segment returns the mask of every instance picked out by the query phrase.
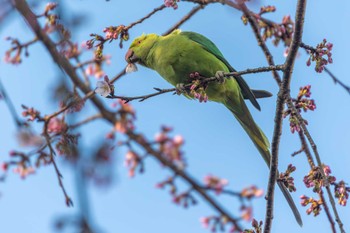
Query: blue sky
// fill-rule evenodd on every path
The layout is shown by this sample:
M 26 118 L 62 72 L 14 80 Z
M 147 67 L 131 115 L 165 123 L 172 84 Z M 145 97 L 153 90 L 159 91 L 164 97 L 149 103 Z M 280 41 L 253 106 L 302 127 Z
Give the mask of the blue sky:
M 251 142 L 229 111 L 217 103 L 201 104 L 183 97 L 167 94 L 141 102 L 131 103 L 137 112 L 136 128 L 152 139 L 162 125 L 174 126 L 174 134 L 182 134 L 185 140 L 184 152 L 189 165 L 189 172 L 199 180 L 210 173 L 230 180 L 229 189 L 238 190 L 251 184 L 266 189 L 268 174 L 266 166 Z M 102 232 L 184 232 L 201 233 L 210 231 L 201 228 L 199 217 L 213 215 L 213 211 L 202 201 L 195 207 L 184 209 L 173 204 L 167 191 L 154 188 L 156 183 L 166 178 L 170 173 L 151 158 L 146 161 L 146 172 L 131 179 L 127 177 L 127 169 L 123 166 L 124 150 L 118 150 L 115 155 L 115 181 L 109 189 L 97 189 L 90 184 L 88 189 L 91 217 Z M 59 216 L 72 216 L 78 213 L 79 207 L 74 173 L 69 165 L 58 158 L 66 187 L 76 205 L 73 209 L 66 207 L 52 167 L 43 167 L 24 181 L 11 172 L 5 182 L 0 185 L 0 218 L 3 232 L 26 232 L 30 233 L 53 232 L 53 224 Z M 300 50 L 300 56 L 296 61 L 290 93 L 297 95 L 300 86 L 311 84 L 312 97 L 316 101 L 317 109 L 304 115 L 309 122 L 309 127 L 324 162 L 330 166 L 335 176 L 349 182 L 350 174 L 348 167 L 350 163 L 350 126 L 348 122 L 350 111 L 350 94 L 334 83 L 325 73 L 318 74 L 310 67 L 306 67 L 307 54 Z M 244 26 L 239 19 L 241 15 L 235 10 L 217 4 L 209 6 L 180 28 L 184 30 L 196 31 L 210 38 L 237 70 L 266 66 L 266 61 L 261 50 L 258 46 L 249 26 Z M 53 112 L 57 107 L 52 100 L 52 88 L 62 77 L 41 44 L 36 44 L 29 48 L 30 55 L 19 67 L 0 62 L 0 77 L 15 105 L 17 112 L 21 112 L 21 104 L 35 107 L 43 113 Z M 334 44 L 333 53 L 334 64 L 329 66 L 339 79 L 350 85 L 348 70 L 350 48 L 348 26 L 350 19 L 350 4 L 347 0 L 332 5 L 327 0 L 308 1 L 303 41 L 314 46 L 325 38 Z M 151 1 L 101 1 L 84 0 L 78 1 L 65 1 L 64 6 L 68 13 L 88 15 L 84 26 L 71 33 L 77 42 L 89 39 L 89 33 L 101 33 L 105 26 L 131 23 L 161 4 L 163 0 Z M 300 207 L 305 227 L 299 228 L 281 194 L 277 189 L 273 232 L 328 232 L 329 226 L 324 213 L 316 218 L 305 214 L 306 208 Z M 298 191 L 293 196 L 297 203 L 301 194 L 315 196 L 311 191 L 305 189 L 301 179 L 309 171 L 304 154 L 291 159 L 290 154 L 301 148 L 297 136 L 290 133 L 287 120 L 284 124 L 280 150 L 280 169 L 285 169 L 290 162 L 298 168 L 294 175 Z M 270 74 L 245 75 L 248 84 L 255 89 L 266 89 L 275 95 L 271 98 L 260 100 L 262 111 L 258 112 L 248 103 L 253 116 L 270 140 L 272 136 L 277 87 Z M 116 83 L 116 94 L 130 96 L 151 93 L 153 87 L 166 88 L 171 86 L 155 72 L 139 66 L 139 71 L 128 75 Z M 130 37 L 133 38 L 143 33 L 163 33 L 194 6 L 190 3 L 180 2 L 178 10 L 166 9 L 130 31 Z M 1 121 L 0 142 L 0 162 L 6 161 L 10 150 L 19 149 L 15 136 L 16 128 L 4 103 L 0 102 Z M 10 44 L 2 38 L 8 36 L 18 37 L 24 42 L 34 37 L 18 14 L 0 28 L 0 54 L 4 54 Z M 85 146 L 86 156 L 96 147 L 111 127 L 100 120 L 83 128 L 80 145 Z M 124 57 L 131 40 L 120 50 L 116 42 L 106 46 L 107 53 L 112 55 L 112 64 L 106 67 L 106 73 L 111 77 L 125 67 Z M 279 22 L 285 14 L 291 14 L 294 18 L 295 1 L 262 1 L 252 7 L 257 11 L 261 5 L 276 5 L 277 12 L 267 16 Z M 233 198 L 221 196 L 220 200 L 235 216 L 238 212 L 238 202 Z M 254 201 L 256 219 L 264 219 L 265 202 L 263 198 Z M 346 221 L 350 216 L 350 208 L 337 206 L 346 230 L 350 229 Z M 283 63 L 283 47 L 275 48 L 268 42 L 277 63 Z M 88 105 L 79 119 L 93 114 L 95 110 Z M 107 106 L 112 102 L 107 99 L 103 99 Z

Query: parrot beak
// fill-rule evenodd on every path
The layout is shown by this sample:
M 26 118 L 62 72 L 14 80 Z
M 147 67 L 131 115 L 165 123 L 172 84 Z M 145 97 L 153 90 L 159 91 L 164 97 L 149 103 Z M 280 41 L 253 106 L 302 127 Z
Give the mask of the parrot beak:
M 134 63 L 139 61 L 139 58 L 133 53 L 135 52 L 129 49 L 126 54 L 125 56 L 125 60 L 129 63 Z

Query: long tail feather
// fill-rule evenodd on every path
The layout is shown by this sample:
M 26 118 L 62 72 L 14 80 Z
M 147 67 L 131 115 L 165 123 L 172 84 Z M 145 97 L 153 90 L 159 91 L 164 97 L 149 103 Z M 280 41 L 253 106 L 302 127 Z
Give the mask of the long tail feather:
M 270 162 L 270 157 L 271 157 L 269 149 L 270 146 L 267 138 L 260 128 L 257 125 L 254 121 L 249 111 L 242 98 L 238 98 L 238 100 L 228 97 L 224 103 L 224 104 L 233 114 L 242 126 L 249 136 L 265 161 L 269 168 Z M 282 182 L 277 182 L 279 187 L 287 201 L 293 213 L 296 220 L 301 227 L 303 225 L 301 217 L 299 212 L 289 192 Z

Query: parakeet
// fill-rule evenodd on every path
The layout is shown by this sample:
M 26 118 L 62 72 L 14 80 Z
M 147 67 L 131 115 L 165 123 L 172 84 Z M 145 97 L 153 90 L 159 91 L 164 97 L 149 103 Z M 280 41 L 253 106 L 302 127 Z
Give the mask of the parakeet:
M 204 77 L 222 76 L 222 72 L 235 72 L 234 68 L 227 61 L 214 43 L 204 36 L 194 32 L 182 32 L 179 30 L 174 30 L 171 34 L 164 36 L 153 34 L 145 34 L 135 39 L 126 54 L 125 59 L 129 64 L 137 63 L 156 71 L 166 80 L 174 86 L 178 86 L 189 82 L 189 75 L 197 72 Z M 247 133 L 254 144 L 269 167 L 270 159 L 269 142 L 266 136 L 254 121 L 243 99 L 249 99 L 256 108 L 261 110 L 256 98 L 272 96 L 269 92 L 250 89 L 241 76 L 227 78 L 222 82 L 210 82 L 206 87 L 205 92 L 209 100 L 221 103 L 229 109 Z M 282 182 L 277 182 L 289 204 L 299 225 L 303 225 L 300 215 L 290 194 Z M 193 98 L 190 93 L 186 93 L 186 97 Z

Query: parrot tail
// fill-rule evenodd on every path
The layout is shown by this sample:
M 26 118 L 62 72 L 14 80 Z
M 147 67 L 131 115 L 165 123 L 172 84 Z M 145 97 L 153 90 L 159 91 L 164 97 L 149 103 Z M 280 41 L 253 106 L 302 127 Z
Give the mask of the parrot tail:
M 271 157 L 269 149 L 270 145 L 268 140 L 264 133 L 254 121 L 247 107 L 242 98 L 232 98 L 228 95 L 224 103 L 225 106 L 230 110 L 249 136 L 258 150 L 265 161 L 268 167 L 270 167 L 270 159 Z M 288 203 L 294 215 L 296 220 L 301 227 L 303 225 L 301 217 L 299 212 L 289 192 L 283 183 L 277 181 L 277 183 Z

